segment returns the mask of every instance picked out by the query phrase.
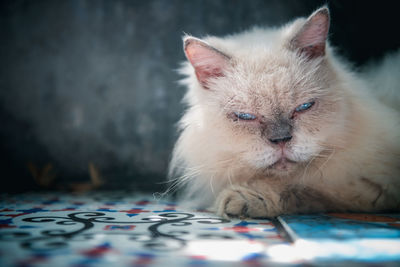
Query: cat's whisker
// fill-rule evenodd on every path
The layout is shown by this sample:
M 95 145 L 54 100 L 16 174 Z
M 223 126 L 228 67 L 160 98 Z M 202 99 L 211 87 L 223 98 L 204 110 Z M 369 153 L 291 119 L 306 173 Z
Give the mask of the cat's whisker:
M 322 169 L 321 169 L 332 157 L 336 150 L 332 148 L 327 148 L 317 154 L 313 155 L 312 156 L 311 160 L 309 161 L 308 162 L 305 167 L 304 170 L 303 174 L 299 180 L 302 182 L 304 182 L 308 170 L 312 163 L 317 159 L 321 159 L 326 158 L 327 160 L 322 164 L 321 165 L 319 169 L 320 170 L 322 171 Z M 314 174 L 310 176 L 313 177 L 315 176 L 315 172 Z M 329 153 L 330 154 L 325 154 L 325 153 Z M 318 171 L 319 170 L 315 171 L 318 172 Z
M 173 183 L 162 193 L 160 194 L 163 196 L 173 193 L 183 185 L 189 181 L 190 180 L 196 177 L 197 174 L 201 173 L 201 169 L 196 169 L 198 170 L 192 170 L 188 172 L 187 171 L 182 175 L 176 178 L 169 180 L 169 181 Z M 193 169 L 195 168 L 190 168 Z
M 316 173 L 319 172 L 322 174 L 322 171 L 323 169 L 326 165 L 332 158 L 336 151 L 334 149 L 328 157 L 327 157 L 326 161 L 325 161 L 320 165 L 316 171 L 312 176 L 315 177 Z
M 303 174 L 300 179 L 300 182 L 303 183 L 304 183 L 305 177 L 307 173 L 308 169 L 311 164 L 317 157 L 318 156 L 313 156 L 312 158 L 307 164 L 304 170 Z
M 214 196 L 216 196 L 214 189 L 213 182 L 213 180 L 215 176 L 213 175 L 211 175 L 209 183 L 210 185 L 211 191 Z
M 318 145 L 324 148 L 325 151 L 338 150 L 343 150 L 347 148 L 343 146 L 341 146 L 337 145 L 339 144 L 334 144 L 323 142 L 319 142 Z
M 197 177 L 197 175 L 203 173 L 204 166 L 197 166 L 195 167 L 181 167 L 176 169 L 179 169 L 184 174 L 168 181 L 166 182 L 172 182 L 171 186 L 167 188 L 167 189 L 163 194 L 163 195 L 167 195 L 168 194 L 173 193 L 178 189 L 184 185 L 189 181 Z M 226 164 L 231 162 L 235 160 L 233 159 L 224 159 L 226 160 L 221 160 L 215 163 L 215 169 L 218 170 L 222 165 L 226 165 Z M 214 191 L 213 183 L 214 175 L 211 175 L 210 184 L 212 191 Z M 213 173 L 212 171 L 208 170 L 208 172 Z
M 314 154 L 316 155 L 311 155 L 312 157 L 319 158 L 325 158 L 329 157 L 329 155 L 319 154 Z
M 232 188 L 233 188 L 232 177 L 232 171 L 230 167 L 227 171 L 228 176 L 227 176 L 229 183 L 231 187 Z

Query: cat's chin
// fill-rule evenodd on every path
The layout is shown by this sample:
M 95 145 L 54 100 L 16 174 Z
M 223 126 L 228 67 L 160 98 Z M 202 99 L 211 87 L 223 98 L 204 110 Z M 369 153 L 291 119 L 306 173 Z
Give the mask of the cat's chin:
M 291 174 L 296 170 L 297 170 L 299 164 L 296 162 L 285 157 L 281 158 L 271 165 L 267 167 L 266 171 L 271 174 L 275 176 L 287 176 Z

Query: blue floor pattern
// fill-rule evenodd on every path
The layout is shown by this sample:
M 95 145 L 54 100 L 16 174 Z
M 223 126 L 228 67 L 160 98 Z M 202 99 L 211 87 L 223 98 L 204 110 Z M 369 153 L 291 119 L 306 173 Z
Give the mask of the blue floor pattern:
M 347 265 L 400 266 L 400 215 L 392 214 L 343 214 L 335 213 L 327 214 L 282 216 L 274 220 L 261 219 L 257 220 L 224 219 L 204 210 L 193 211 L 179 207 L 176 203 L 166 200 L 156 200 L 150 195 L 121 192 L 100 192 L 84 194 L 58 193 L 29 193 L 14 195 L 4 194 L 0 196 L 0 266 L 72 266 L 76 267 L 93 266 L 131 266 L 136 267 L 159 266 L 266 266 L 317 265 L 326 266 Z

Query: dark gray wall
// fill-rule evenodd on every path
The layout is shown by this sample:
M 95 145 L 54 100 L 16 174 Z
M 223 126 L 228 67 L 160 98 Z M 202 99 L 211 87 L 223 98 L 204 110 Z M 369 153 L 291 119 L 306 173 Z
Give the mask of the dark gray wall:
M 133 188 L 156 190 L 161 186 L 156 184 L 164 179 L 171 149 L 176 138 L 174 124 L 183 112 L 180 100 L 184 92 L 175 82 L 180 78 L 175 71 L 184 58 L 181 48 L 181 37 L 184 31 L 199 37 L 208 34 L 221 35 L 239 31 L 254 25 L 279 25 L 297 16 L 307 15 L 326 1 L 255 0 L 249 1 L 176 0 L 130 1 L 92 0 L 50 1 L 3 1 L 0 5 L 0 138 L 2 182 L 1 191 L 21 191 L 35 188 L 26 163 L 31 162 L 39 167 L 51 162 L 60 183 L 88 179 L 88 165 L 90 161 L 98 167 L 107 182 L 106 188 Z M 386 35 L 385 29 L 396 26 L 397 21 L 391 8 L 385 9 L 385 15 L 376 16 L 383 9 L 364 1 L 331 1 L 330 5 L 333 19 L 331 37 L 334 44 L 340 47 L 343 53 L 358 64 L 399 46 L 396 31 Z

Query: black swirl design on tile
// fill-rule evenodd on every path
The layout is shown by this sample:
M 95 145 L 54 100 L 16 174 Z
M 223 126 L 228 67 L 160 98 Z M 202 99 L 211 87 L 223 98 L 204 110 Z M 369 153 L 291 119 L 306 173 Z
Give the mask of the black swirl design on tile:
M 68 214 L 66 217 L 58 216 L 37 216 L 24 218 L 22 221 L 35 224 L 46 223 L 51 222 L 61 227 L 66 226 L 77 226 L 76 229 L 69 231 L 63 228 L 55 229 L 50 229 L 41 231 L 39 236 L 33 236 L 28 232 L 20 231 L 6 232 L 0 233 L 0 241 L 16 241 L 20 242 L 21 247 L 30 250 L 53 250 L 62 248 L 68 246 L 68 242 L 83 240 L 93 239 L 95 235 L 100 233 L 87 232 L 96 225 L 106 223 L 116 225 L 126 225 L 149 224 L 147 229 L 149 233 L 123 233 L 101 232 L 101 234 L 112 235 L 123 235 L 127 237 L 129 241 L 141 243 L 145 248 L 149 248 L 160 251 L 169 251 L 183 248 L 186 244 L 185 236 L 191 234 L 187 231 L 178 229 L 166 231 L 162 229 L 165 226 L 182 227 L 190 225 L 194 223 L 207 224 L 218 224 L 231 222 L 229 220 L 218 218 L 201 218 L 197 217 L 193 214 L 180 212 L 174 212 L 158 214 L 157 217 L 148 217 L 133 221 L 119 221 L 103 212 L 92 212 L 76 212 Z M 202 238 L 220 238 L 219 235 L 208 235 Z

